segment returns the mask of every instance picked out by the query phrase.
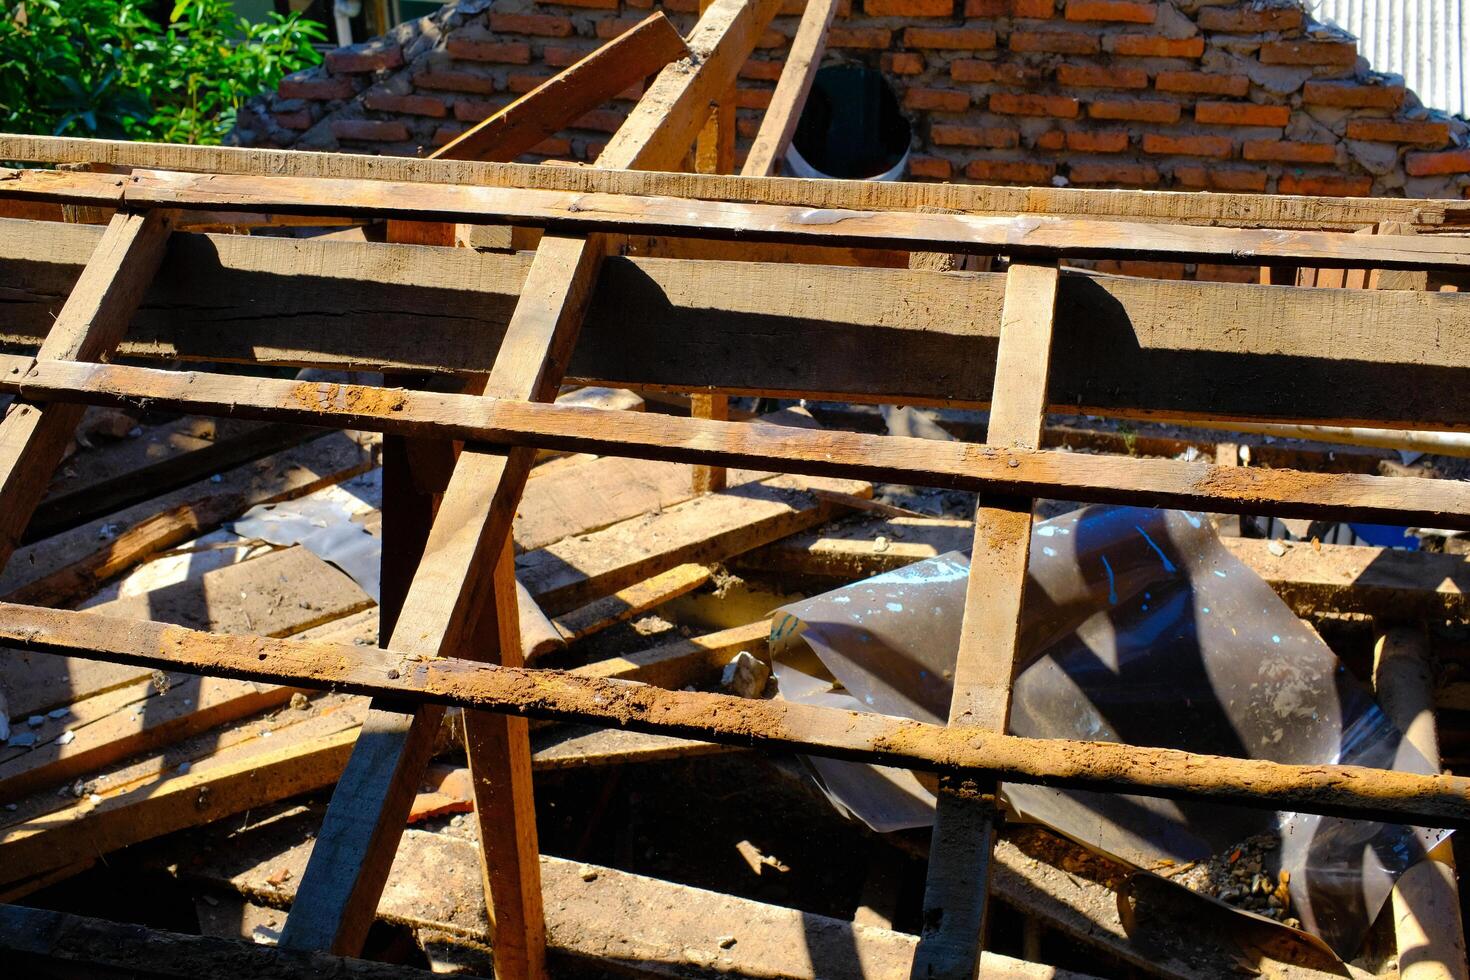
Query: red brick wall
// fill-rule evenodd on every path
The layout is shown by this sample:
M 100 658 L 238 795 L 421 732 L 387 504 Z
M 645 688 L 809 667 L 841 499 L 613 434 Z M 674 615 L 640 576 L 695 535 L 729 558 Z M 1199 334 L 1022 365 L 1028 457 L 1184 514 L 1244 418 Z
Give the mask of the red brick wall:
M 1470 154 L 1465 123 L 1426 112 L 1405 88 L 1371 72 L 1352 42 L 1312 23 L 1293 0 L 846 0 L 829 36 L 827 60 L 862 62 L 887 72 L 914 126 L 913 178 L 980 182 L 1349 195 L 1462 196 L 1470 185 Z M 381 39 L 330 54 L 325 66 L 293 77 L 243 111 L 236 139 L 243 144 L 407 154 L 427 152 L 660 7 L 686 32 L 694 20 L 698 0 L 463 0 Z M 788 0 L 739 78 L 738 123 L 742 151 L 755 133 L 804 3 Z M 639 93 L 632 89 L 543 144 L 531 158 L 593 159 Z

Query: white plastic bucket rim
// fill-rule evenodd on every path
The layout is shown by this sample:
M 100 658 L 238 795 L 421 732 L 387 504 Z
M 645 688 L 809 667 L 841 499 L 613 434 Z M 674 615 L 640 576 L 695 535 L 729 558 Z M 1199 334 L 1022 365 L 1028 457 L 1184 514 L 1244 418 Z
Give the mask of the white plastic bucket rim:
M 832 175 L 822 172 L 811 165 L 799 152 L 793 142 L 788 147 L 785 159 L 786 165 L 792 176 L 813 179 L 835 179 Z M 906 169 L 911 153 L 907 148 L 898 162 L 884 173 L 860 179 L 883 182 L 895 182 L 901 179 Z

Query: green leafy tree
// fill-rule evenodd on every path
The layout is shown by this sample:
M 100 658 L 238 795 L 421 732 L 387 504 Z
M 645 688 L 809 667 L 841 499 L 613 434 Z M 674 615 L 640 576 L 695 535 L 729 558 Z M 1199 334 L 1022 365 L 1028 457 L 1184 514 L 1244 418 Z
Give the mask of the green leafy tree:
M 271 15 L 264 23 L 252 24 L 235 15 L 229 0 L 178 0 L 165 26 L 149 18 L 142 0 L 20 0 L 0 22 L 0 128 L 14 132 L 217 144 L 233 126 L 237 110 L 248 98 L 277 85 L 283 76 L 321 60 L 312 43 L 326 40 L 321 26 L 298 16 Z

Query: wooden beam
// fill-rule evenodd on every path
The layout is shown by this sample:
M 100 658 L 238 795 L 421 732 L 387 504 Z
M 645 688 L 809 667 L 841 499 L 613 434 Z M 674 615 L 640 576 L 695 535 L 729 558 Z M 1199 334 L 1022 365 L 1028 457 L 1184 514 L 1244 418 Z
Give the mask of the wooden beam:
M 826 37 L 840 0 L 807 0 L 801 21 L 786 53 L 785 64 L 741 172 L 744 177 L 767 177 L 777 175 L 804 107 L 825 49 Z
M 1003 733 L 1008 720 L 1029 554 L 1033 501 L 1029 496 L 982 498 L 978 507 L 948 725 Z M 924 927 L 911 971 L 915 980 L 969 980 L 978 975 L 980 952 L 985 940 L 993 850 L 1000 816 L 993 783 L 950 779 L 940 782 L 924 898 Z M 1035 449 L 1041 442 L 1059 274 L 1057 266 L 1017 262 L 1009 268 L 987 442 L 1001 447 Z
M 1060 284 L 1059 335 L 1048 400 L 1052 411 L 1238 419 L 1271 418 L 1417 428 L 1470 425 L 1470 389 L 1459 376 L 1470 356 L 1470 297 L 1458 294 L 1294 289 L 1220 283 L 1157 281 L 1067 273 Z M 616 258 L 607 260 L 568 374 L 583 381 L 649 389 L 981 407 L 992 389 L 1004 277 L 993 274 Z M 487 373 L 529 265 L 529 257 L 379 244 L 175 234 L 165 267 L 119 352 L 130 357 L 307 365 L 345 369 Z M 25 349 L 39 343 L 100 233 L 97 228 L 0 220 L 0 269 L 11 289 L 0 345 Z M 833 358 L 831 350 L 883 349 L 884 358 Z M 359 310 L 352 319 L 322 313 L 336 307 Z M 1397 325 L 1390 337 L 1374 326 L 1385 321 Z
M 1235 513 L 1271 512 L 1284 517 L 1322 517 L 1454 528 L 1470 526 L 1470 486 L 1458 481 L 1220 467 L 1204 461 L 1122 458 L 824 430 L 803 430 L 751 423 L 729 422 L 363 386 L 214 375 L 44 360 L 21 383 L 0 381 L 0 391 L 16 391 L 28 399 L 58 399 L 103 404 L 147 404 L 199 413 L 298 421 L 311 424 L 634 457 L 777 468 L 790 472 L 1104 503 L 1150 504 Z
M 1263 262 L 1308 261 L 1321 268 L 1365 267 L 1454 271 L 1470 269 L 1470 251 L 1458 236 L 1404 235 L 1357 236 L 1335 232 L 1262 230 L 1064 218 L 825 209 L 775 204 L 736 204 L 679 196 L 461 186 L 337 178 L 298 178 L 147 171 L 125 176 L 38 170 L 0 171 L 0 198 L 37 199 L 115 207 L 260 210 L 305 215 L 330 215 L 534 226 L 561 233 L 629 232 L 699 238 L 883 247 L 926 251 L 945 250 L 978 254 L 1001 253 L 1030 258 L 1152 258 L 1156 260 L 1258 265 Z M 671 115 L 697 112 L 685 99 L 667 106 Z M 620 149 L 619 137 L 638 118 L 630 117 L 603 153 Z
M 12 135 L 0 136 L 0 160 L 58 163 L 101 163 L 115 166 L 228 174 L 277 174 L 301 177 L 342 177 L 489 186 L 533 186 L 537 188 L 651 194 L 678 192 L 709 200 L 790 204 L 810 208 L 906 210 L 928 207 L 964 212 L 1009 215 L 1066 215 L 1101 219 L 1152 220 L 1243 227 L 1255 226 L 1352 229 L 1390 220 L 1429 226 L 1470 222 L 1470 204 L 1449 200 L 1432 200 L 1171 192 L 827 180 L 817 182 L 787 178 L 755 181 L 737 176 L 592 172 L 587 169 L 421 160 L 383 156 Z M 675 163 L 689 145 L 685 142 L 672 159 Z M 649 169 L 671 169 L 659 162 Z
M 161 213 L 138 214 L 118 213 L 111 222 L 39 350 L 39 357 L 61 361 L 93 361 L 110 354 L 119 341 L 161 260 L 170 229 L 169 217 Z M 68 445 L 84 410 L 78 405 L 57 403 L 41 407 L 18 401 L 6 408 L 0 427 L 0 569 L 8 562 Z
M 628 88 L 688 53 L 683 39 L 662 11 L 653 13 L 631 29 L 592 52 L 445 145 L 434 155 L 438 159 L 507 163 Z
M 264 977 L 297 980 L 330 976 L 350 980 L 427 980 L 432 974 L 415 968 L 344 958 L 322 953 L 283 950 L 255 942 L 157 931 L 141 925 L 121 924 L 55 911 L 7 905 L 0 906 L 0 950 L 9 966 L 29 976 L 117 976 L 187 980 L 205 976 Z
M 1292 765 L 1114 743 L 1026 738 L 966 727 L 952 728 L 880 715 L 778 701 L 754 701 L 726 695 L 679 691 L 558 671 L 511 668 L 455 658 L 414 660 L 404 651 L 267 638 L 216 635 L 163 624 L 102 617 L 92 613 L 0 604 L 0 640 L 19 649 L 94 657 L 111 661 L 399 699 L 401 703 L 435 704 L 600 725 L 947 774 L 1168 798 L 1204 799 L 1274 810 L 1284 809 L 1427 826 L 1470 827 L 1470 777 L 1424 775 L 1343 765 Z

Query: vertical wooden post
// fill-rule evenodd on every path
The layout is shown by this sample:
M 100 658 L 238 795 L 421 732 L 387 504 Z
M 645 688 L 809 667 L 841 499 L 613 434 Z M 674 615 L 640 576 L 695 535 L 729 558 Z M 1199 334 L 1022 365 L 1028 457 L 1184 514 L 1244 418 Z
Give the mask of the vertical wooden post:
M 1469 974 L 1454 859 L 1448 840 L 1401 876 L 1390 897 L 1401 980 L 1465 980 Z M 1398 627 L 1380 631 L 1375 646 L 1373 681 L 1379 703 L 1410 744 L 1438 769 L 1441 762 L 1433 709 L 1433 681 L 1424 629 Z
M 1020 497 L 994 497 L 978 508 L 949 724 L 972 725 L 1003 732 L 1008 716 L 1031 533 L 1032 500 Z M 994 786 L 950 778 L 941 781 L 925 891 L 923 929 L 910 973 L 915 980 L 970 980 L 977 975 L 986 924 L 992 852 L 999 818 Z M 1059 271 L 1054 263 L 1013 262 L 1008 271 L 987 443 L 996 447 L 1034 448 L 1039 446 L 1044 418 Z

